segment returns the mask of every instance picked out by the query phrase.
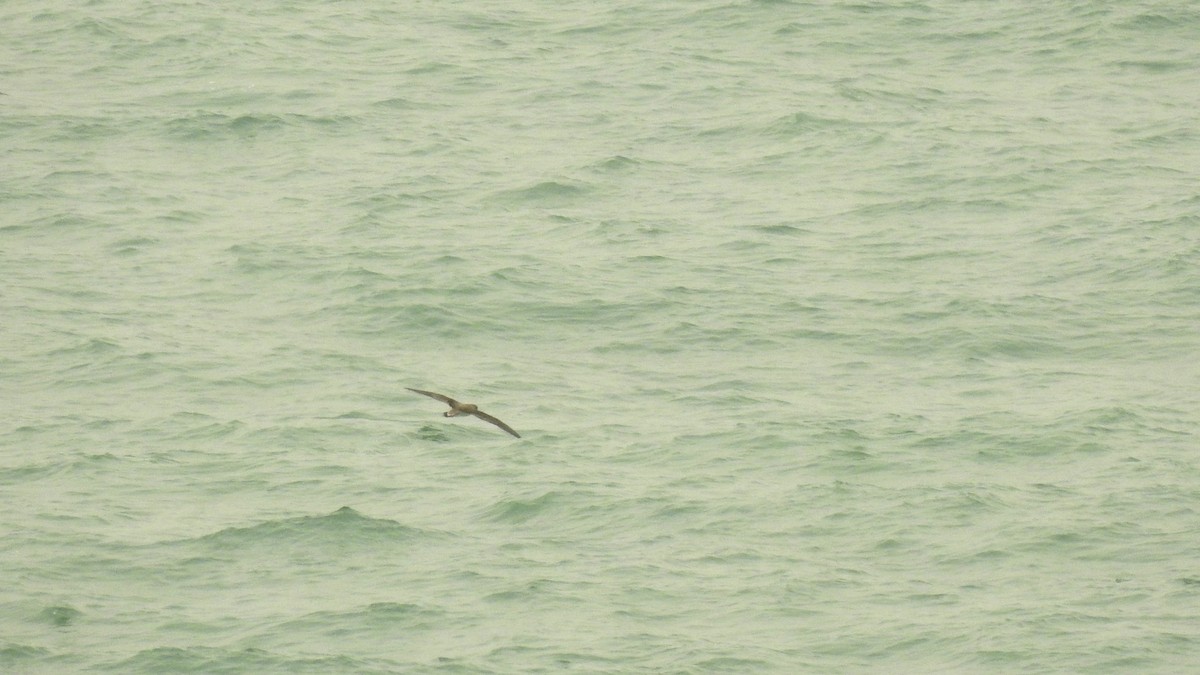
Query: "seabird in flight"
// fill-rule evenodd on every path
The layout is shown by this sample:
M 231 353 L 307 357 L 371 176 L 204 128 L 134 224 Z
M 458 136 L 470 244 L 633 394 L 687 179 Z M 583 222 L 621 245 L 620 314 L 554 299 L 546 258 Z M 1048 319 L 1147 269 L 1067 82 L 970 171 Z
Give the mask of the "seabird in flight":
M 475 404 L 461 403 L 447 396 L 433 392 L 405 387 L 410 391 L 430 397 L 450 405 L 450 410 L 443 413 L 444 417 L 452 417 L 464 414 L 470 414 L 497 426 L 515 437 L 520 438 L 518 433 L 502 421 L 479 410 Z

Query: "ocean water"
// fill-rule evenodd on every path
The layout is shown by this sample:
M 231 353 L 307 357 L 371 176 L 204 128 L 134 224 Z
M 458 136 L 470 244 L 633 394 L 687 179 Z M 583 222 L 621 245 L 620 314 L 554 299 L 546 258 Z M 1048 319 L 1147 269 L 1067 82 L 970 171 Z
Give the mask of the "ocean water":
M 0 672 L 511 673 L 1188 672 L 1200 658 L 1200 7 L 1178 2 L 598 2 L 354 3 L 12 2 L 0 6 L 0 532 Z M 474 417 L 442 418 L 443 406 L 404 387 L 436 390 L 479 405 L 520 431 L 520 440 Z

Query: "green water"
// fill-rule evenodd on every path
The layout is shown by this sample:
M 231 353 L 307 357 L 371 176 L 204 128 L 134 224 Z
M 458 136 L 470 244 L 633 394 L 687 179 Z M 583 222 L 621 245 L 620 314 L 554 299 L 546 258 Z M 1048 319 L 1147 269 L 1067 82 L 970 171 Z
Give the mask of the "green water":
M 813 672 L 1187 672 L 1199 660 L 1200 202 L 1200 11 L 1175 3 L 938 3 L 591 3 L 292 3 L 252 8 L 181 3 L 7 3 L 0 11 L 0 492 L 4 500 L 0 546 L 0 670 L 7 672 Z M 433 389 L 476 404 L 521 432 L 519 440 L 474 417 L 442 418 L 443 405 L 404 388 Z

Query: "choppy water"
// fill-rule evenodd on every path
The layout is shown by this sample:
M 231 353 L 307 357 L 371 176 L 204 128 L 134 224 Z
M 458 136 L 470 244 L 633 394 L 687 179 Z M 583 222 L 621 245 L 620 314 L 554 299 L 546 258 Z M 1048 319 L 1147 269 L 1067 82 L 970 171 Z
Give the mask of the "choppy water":
M 1 669 L 7 672 L 1182 672 L 1200 663 L 1200 191 L 1200 11 L 1184 2 L 924 2 L 408 3 L 6 3 L 0 10 L 0 321 Z M 519 441 L 475 418 L 443 419 L 440 405 L 403 388 L 428 388 L 476 402 L 523 433 Z

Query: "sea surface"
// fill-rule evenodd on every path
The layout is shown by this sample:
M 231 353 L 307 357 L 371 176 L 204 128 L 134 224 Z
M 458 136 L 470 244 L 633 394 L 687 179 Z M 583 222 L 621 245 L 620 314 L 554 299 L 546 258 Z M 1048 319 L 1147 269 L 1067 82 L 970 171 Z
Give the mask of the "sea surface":
M 214 2 L 11 0 L 0 5 L 0 673 L 1182 673 L 1200 669 L 1200 4 L 1184 2 L 739 1 Z M 430 389 L 479 406 L 519 431 L 518 439 L 476 417 L 443 418 L 444 404 L 405 389 Z

